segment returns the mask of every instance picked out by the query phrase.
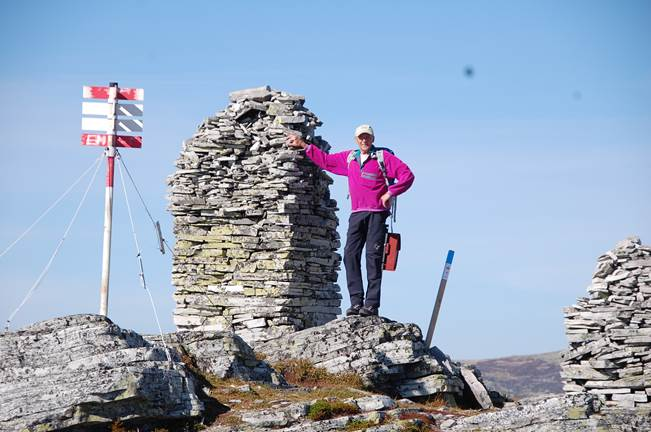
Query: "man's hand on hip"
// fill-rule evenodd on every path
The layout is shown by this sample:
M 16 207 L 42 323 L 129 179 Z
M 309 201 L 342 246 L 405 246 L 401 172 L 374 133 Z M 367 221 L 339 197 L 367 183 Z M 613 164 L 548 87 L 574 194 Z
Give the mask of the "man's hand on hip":
M 392 203 L 391 199 L 392 197 L 391 193 L 387 191 L 386 193 L 381 196 L 381 199 L 380 197 L 383 206 L 388 209 L 390 208 Z
M 304 149 L 307 147 L 307 143 L 298 135 L 296 134 L 288 133 L 286 142 L 289 147 L 297 149 Z

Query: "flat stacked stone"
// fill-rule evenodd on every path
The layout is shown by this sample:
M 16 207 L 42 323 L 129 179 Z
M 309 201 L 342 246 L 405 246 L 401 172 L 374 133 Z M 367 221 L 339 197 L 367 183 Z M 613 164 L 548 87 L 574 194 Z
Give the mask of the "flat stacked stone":
M 564 380 L 564 390 L 569 393 L 585 392 L 602 395 L 607 404 L 626 408 L 651 407 L 649 400 L 651 393 L 651 247 L 643 245 L 638 237 L 631 237 L 617 244 L 615 248 L 599 257 L 591 284 L 588 288 L 589 297 L 579 299 L 576 305 L 565 309 L 566 333 L 571 346 L 563 356 L 561 375 Z
M 336 201 L 330 199 L 329 187 L 333 180 L 307 159 L 302 152 L 286 148 L 286 133 L 298 133 L 327 152 L 330 147 L 325 140 L 314 136 L 314 129 L 322 123 L 304 105 L 304 97 L 262 87 L 232 92 L 228 107 L 202 122 L 192 138 L 184 142 L 175 173 L 168 180 L 170 205 L 176 238 L 172 280 L 176 287 L 174 321 L 180 330 L 233 330 L 251 344 L 328 322 L 340 313 L 340 294 L 336 280 L 341 258 L 336 252 L 340 244 L 337 232 Z

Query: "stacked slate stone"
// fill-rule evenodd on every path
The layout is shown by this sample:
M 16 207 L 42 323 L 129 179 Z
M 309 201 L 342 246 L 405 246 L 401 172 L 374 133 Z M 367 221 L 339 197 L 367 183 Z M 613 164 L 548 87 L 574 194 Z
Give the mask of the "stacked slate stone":
M 591 284 L 588 288 L 589 297 L 579 299 L 576 305 L 565 309 L 565 322 L 570 348 L 563 356 L 561 375 L 565 381 L 564 390 L 569 393 L 584 392 L 602 395 L 608 405 L 630 408 L 643 406 L 650 407 L 649 397 L 651 393 L 651 247 L 642 245 L 639 238 L 632 237 L 621 242 L 612 250 L 599 257 Z
M 224 110 L 205 120 L 191 139 L 185 141 L 176 165 L 178 169 L 168 180 L 170 187 L 170 210 L 173 215 L 176 240 L 172 279 L 176 288 L 174 321 L 180 330 L 234 330 L 250 344 L 328 322 L 340 313 L 340 294 L 336 280 L 341 258 L 336 252 L 340 244 L 337 232 L 336 201 L 330 198 L 329 189 L 332 179 L 305 157 L 303 152 L 287 148 L 286 133 L 299 134 L 325 151 L 330 148 L 326 141 L 314 136 L 314 129 L 322 124 L 314 114 L 304 107 L 304 98 L 264 87 L 231 92 L 229 105 Z

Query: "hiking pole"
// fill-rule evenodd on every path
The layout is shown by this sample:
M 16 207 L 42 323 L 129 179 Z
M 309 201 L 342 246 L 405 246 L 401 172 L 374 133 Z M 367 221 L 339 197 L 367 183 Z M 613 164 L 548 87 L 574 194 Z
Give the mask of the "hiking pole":
M 430 348 L 433 335 L 440 309 L 451 266 L 455 252 L 453 250 L 449 250 L 447 256 L 438 290 L 437 296 L 434 308 L 432 313 L 428 330 L 425 342 L 427 350 Z

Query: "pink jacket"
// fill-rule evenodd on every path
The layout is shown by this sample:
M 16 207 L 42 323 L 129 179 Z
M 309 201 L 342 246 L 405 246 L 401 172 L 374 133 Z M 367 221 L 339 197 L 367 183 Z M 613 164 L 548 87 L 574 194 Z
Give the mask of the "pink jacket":
M 317 147 L 310 144 L 305 151 L 307 156 L 319 167 L 335 174 L 348 177 L 349 189 L 352 205 L 352 212 L 367 211 L 387 211 L 380 199 L 383 194 L 387 192 L 387 188 L 378 160 L 369 158 L 360 166 L 356 159 L 347 164 L 347 160 L 351 150 L 331 154 L 327 154 Z M 406 164 L 388 151 L 384 151 L 384 163 L 388 178 L 397 180 L 388 189 L 391 195 L 397 196 L 408 190 L 414 180 L 414 175 Z

